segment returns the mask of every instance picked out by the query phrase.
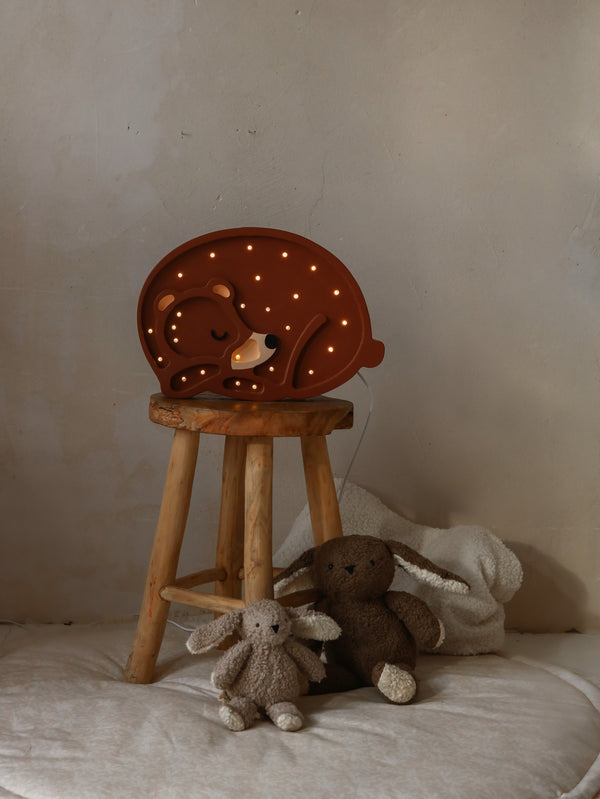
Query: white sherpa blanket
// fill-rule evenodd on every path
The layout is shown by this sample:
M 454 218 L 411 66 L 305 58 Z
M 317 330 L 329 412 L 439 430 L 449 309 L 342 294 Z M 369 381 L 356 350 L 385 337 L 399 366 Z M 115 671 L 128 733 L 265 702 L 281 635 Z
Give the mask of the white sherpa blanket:
M 399 568 L 391 589 L 408 591 L 422 598 L 442 621 L 446 632 L 445 642 L 435 651 L 443 654 L 466 655 L 496 652 L 502 647 L 504 640 L 504 603 L 511 599 L 521 585 L 522 569 L 518 560 L 499 538 L 483 527 L 462 525 L 446 529 L 437 529 L 414 523 L 387 508 L 381 501 L 361 487 L 347 482 L 340 503 L 344 535 L 358 534 L 396 540 L 407 544 L 437 564 L 463 577 L 472 589 L 467 595 L 453 594 L 433 588 L 417 581 Z M 307 504 L 299 514 L 290 532 L 275 555 L 274 562 L 279 566 L 286 566 L 313 544 L 309 510 Z

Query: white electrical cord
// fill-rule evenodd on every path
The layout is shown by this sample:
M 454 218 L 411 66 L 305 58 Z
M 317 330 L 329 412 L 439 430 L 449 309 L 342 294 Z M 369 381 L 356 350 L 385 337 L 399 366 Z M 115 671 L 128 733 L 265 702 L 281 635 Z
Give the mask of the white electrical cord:
M 370 402 L 367 417 L 357 444 L 348 466 L 344 474 L 341 486 L 338 492 L 338 504 L 340 504 L 343 493 L 345 489 L 348 477 L 363 441 L 374 407 L 374 399 L 372 389 L 360 371 L 357 374 L 367 389 L 369 393 Z
M 0 619 L 0 625 L 9 625 L 16 626 L 23 629 L 28 629 L 26 625 L 13 620 L 7 619 Z
M 185 627 L 171 619 L 167 619 L 167 622 L 172 625 L 184 631 L 188 632 L 192 632 L 197 628 L 191 628 Z

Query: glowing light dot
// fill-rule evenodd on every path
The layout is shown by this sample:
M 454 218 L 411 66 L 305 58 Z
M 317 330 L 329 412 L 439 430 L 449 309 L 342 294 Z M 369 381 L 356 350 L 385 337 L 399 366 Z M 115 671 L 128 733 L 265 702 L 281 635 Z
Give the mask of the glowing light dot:
M 210 258 L 214 258 L 216 257 L 216 253 L 214 252 L 210 252 Z
M 309 375 L 313 375 L 314 374 L 314 370 L 313 369 L 309 369 L 308 372 Z
M 247 249 L 248 251 L 252 251 L 253 249 L 253 245 L 249 244 L 248 246 L 247 244 Z
M 270 312 L 271 310 L 271 309 L 268 305 L 265 309 L 266 312 Z
M 245 309 L 246 308 L 246 304 L 245 303 L 241 303 L 240 306 L 241 309 Z
M 187 377 L 183 376 L 181 379 L 181 382 L 185 382 L 187 381 Z
M 241 381 L 240 382 L 239 380 L 235 381 L 236 388 L 237 387 L 241 386 Z
M 153 329 L 151 328 L 150 327 L 147 331 L 148 334 L 152 334 L 153 333 Z
M 259 275 L 255 275 L 255 281 L 257 281 L 257 282 L 261 280 L 261 276 Z
M 253 390 L 257 390 L 258 388 L 257 384 L 252 384 L 252 388 Z
M 176 336 L 174 339 L 173 337 L 173 342 L 176 343 L 180 342 L 179 341 L 179 340 Z
M 317 266 L 315 265 L 311 265 L 310 269 L 314 272 L 317 271 Z
M 181 318 L 182 314 L 181 310 L 180 312 L 179 310 L 176 314 L 177 317 L 180 318 Z
M 274 372 L 275 370 L 276 369 L 272 366 L 270 366 L 269 369 L 270 372 Z
M 183 277 L 183 273 L 181 272 L 180 271 L 177 275 L 178 278 L 182 278 Z
M 327 348 L 330 353 L 334 352 L 334 347 L 332 346 L 330 346 Z
M 238 354 L 236 355 L 235 356 L 235 360 L 237 361 L 241 360 L 241 356 L 242 355 Z
M 157 361 L 159 362 L 163 362 L 163 358 L 162 356 L 158 356 Z
M 299 296 L 301 296 L 297 293 L 295 293 L 292 295 L 295 300 L 299 299 Z
M 200 371 L 200 375 L 204 376 L 206 374 L 206 370 L 205 369 L 201 369 Z
M 288 257 L 288 253 L 284 251 L 283 253 L 282 251 L 282 256 L 283 258 L 287 258 Z
M 289 324 L 285 326 L 285 330 L 288 331 L 292 330 L 291 329 L 291 327 Z
M 341 323 L 343 326 L 347 326 L 348 324 L 348 320 L 344 319 Z
M 174 323 L 171 327 L 172 330 L 176 330 L 177 328 L 175 324 Z
M 339 289 L 335 289 L 333 293 L 335 296 L 339 296 L 340 292 L 340 290 Z

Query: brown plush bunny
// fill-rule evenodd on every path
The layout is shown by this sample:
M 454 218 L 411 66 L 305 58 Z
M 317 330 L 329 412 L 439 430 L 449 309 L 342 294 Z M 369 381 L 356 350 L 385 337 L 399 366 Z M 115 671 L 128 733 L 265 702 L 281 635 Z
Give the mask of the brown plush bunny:
M 336 638 L 341 632 L 339 626 L 325 614 L 305 609 L 285 608 L 275 600 L 263 599 L 223 615 L 206 625 L 198 627 L 187 640 L 187 648 L 194 654 L 200 654 L 214 648 L 231 634 L 237 633 L 241 640 L 225 652 L 215 668 L 211 678 L 214 686 L 222 690 L 221 699 L 225 702 L 218 713 L 228 729 L 240 731 L 251 726 L 258 710 L 263 710 L 280 729 L 293 732 L 302 726 L 303 716 L 293 702 L 308 690 L 309 680 L 317 682 L 325 677 L 325 668 L 318 656 L 293 636 L 322 641 Z
M 314 607 L 330 616 L 341 626 L 342 636 L 325 645 L 327 676 L 313 692 L 339 691 L 372 684 L 391 702 L 402 704 L 411 700 L 416 692 L 415 669 L 417 646 L 433 649 L 443 643 L 444 633 L 442 624 L 423 601 L 407 592 L 387 591 L 393 580 L 396 563 L 417 579 L 443 589 L 459 593 L 469 592 L 469 585 L 455 574 L 442 569 L 404 544 L 361 535 L 350 535 L 329 540 L 320 546 L 308 550 L 276 577 L 277 595 L 300 589 L 317 588 L 323 596 Z

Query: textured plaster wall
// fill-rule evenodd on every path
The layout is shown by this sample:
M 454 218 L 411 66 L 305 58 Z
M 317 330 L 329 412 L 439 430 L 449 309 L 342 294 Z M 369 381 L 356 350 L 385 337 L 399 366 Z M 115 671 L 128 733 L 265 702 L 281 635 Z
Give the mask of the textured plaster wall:
M 158 387 L 137 341 L 135 318 L 138 292 L 151 267 L 173 246 L 212 229 L 245 225 L 281 227 L 313 238 L 346 262 L 365 292 L 376 336 L 388 346 L 383 366 L 366 371 L 376 408 L 350 478 L 414 519 L 443 527 L 460 522 L 482 523 L 511 543 L 525 565 L 526 583 L 510 610 L 510 622 L 529 630 L 600 627 L 600 551 L 598 530 L 600 451 L 600 108 L 598 104 L 600 7 L 594 0 L 371 0 L 128 0 L 5 0 L 0 4 L 1 200 L 0 508 L 1 512 L 0 616 L 18 619 L 85 620 L 137 612 L 172 434 L 147 422 L 147 398 Z M 197 487 L 184 549 L 185 569 L 211 563 L 218 506 L 221 441 L 203 438 Z M 283 537 L 305 499 L 295 441 L 276 448 L 276 537 Z M 356 402 L 357 428 L 331 437 L 333 470 L 344 473 L 368 409 L 368 394 L 357 378 L 335 393 Z

